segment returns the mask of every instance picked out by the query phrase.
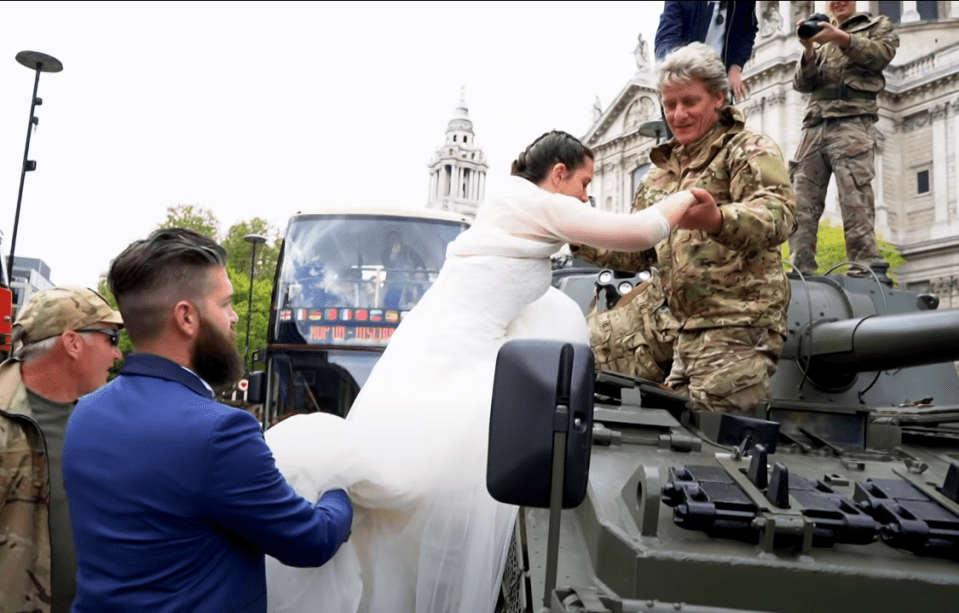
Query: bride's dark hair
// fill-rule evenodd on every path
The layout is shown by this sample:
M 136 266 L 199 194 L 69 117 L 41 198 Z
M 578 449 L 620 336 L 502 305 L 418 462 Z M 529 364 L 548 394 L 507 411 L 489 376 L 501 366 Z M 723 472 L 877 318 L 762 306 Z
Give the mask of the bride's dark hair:
M 569 171 L 573 172 L 581 166 L 587 158 L 594 159 L 594 153 L 577 138 L 563 131 L 555 130 L 544 134 L 531 143 L 512 163 L 511 170 L 511 175 L 522 177 L 537 185 L 546 178 L 555 164 L 563 163 Z

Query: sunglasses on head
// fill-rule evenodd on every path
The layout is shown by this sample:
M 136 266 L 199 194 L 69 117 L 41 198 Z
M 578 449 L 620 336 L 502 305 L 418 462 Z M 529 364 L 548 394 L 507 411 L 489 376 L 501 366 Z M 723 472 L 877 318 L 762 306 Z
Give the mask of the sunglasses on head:
M 109 338 L 112 346 L 117 347 L 120 339 L 120 333 L 119 329 L 113 328 L 87 328 L 83 329 L 78 329 L 74 332 L 93 332 L 103 334 Z

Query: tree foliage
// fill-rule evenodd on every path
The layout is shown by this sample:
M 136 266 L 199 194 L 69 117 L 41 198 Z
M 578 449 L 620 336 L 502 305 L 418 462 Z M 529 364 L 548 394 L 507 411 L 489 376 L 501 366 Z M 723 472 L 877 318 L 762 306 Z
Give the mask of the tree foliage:
M 279 253 L 279 236 L 277 230 L 261 218 L 257 217 L 250 220 L 236 223 L 230 228 L 221 243 L 230 256 L 230 266 L 241 274 L 249 276 L 254 243 L 245 238 L 252 235 L 265 238 L 266 242 L 256 244 L 254 274 L 256 278 L 267 277 L 272 280 L 274 276 Z
M 824 218 L 819 225 L 816 256 L 819 267 L 816 273 L 824 274 L 834 267 L 848 261 L 846 253 L 844 232 L 842 226 L 833 224 L 828 218 Z M 880 254 L 889 264 L 889 276 L 895 280 L 893 271 L 905 261 L 902 255 L 897 251 L 895 247 L 883 239 L 882 235 L 877 235 L 877 241 Z M 783 260 L 789 260 L 789 252 L 788 243 L 784 243 L 782 248 Z M 848 268 L 839 267 L 833 272 L 844 273 Z
M 211 211 L 195 205 L 182 204 L 168 207 L 166 220 L 159 224 L 157 228 L 185 228 L 193 230 L 210 237 L 217 238 L 219 221 Z

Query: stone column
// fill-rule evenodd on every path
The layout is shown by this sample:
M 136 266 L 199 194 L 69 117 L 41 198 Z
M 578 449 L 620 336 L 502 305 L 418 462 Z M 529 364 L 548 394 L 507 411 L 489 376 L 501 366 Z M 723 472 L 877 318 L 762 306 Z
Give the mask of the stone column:
M 873 182 L 875 210 L 875 219 L 874 224 L 877 234 L 882 234 L 885 239 L 895 241 L 895 237 L 889 236 L 888 229 L 888 207 L 885 199 L 884 188 L 884 159 L 883 152 L 885 148 L 885 137 L 877 139 L 874 161 L 875 176 Z
M 930 115 L 929 128 L 932 133 L 932 173 L 930 186 L 933 191 L 933 195 L 935 215 L 935 224 L 932 230 L 933 239 L 951 235 L 955 232 L 949 227 L 950 219 L 948 208 L 947 180 L 948 176 L 947 157 L 949 153 L 948 148 L 946 113 L 948 105 L 938 105 L 929 110 Z M 910 180 L 915 181 L 914 177 Z
M 950 165 L 954 168 L 959 165 L 959 151 L 955 145 L 955 139 L 959 137 L 959 97 L 951 102 L 948 108 L 951 114 L 951 118 L 953 139 L 952 141 L 953 145 L 951 155 Z M 959 207 L 959 178 L 954 181 L 955 196 L 954 200 Z M 959 7 L 954 14 L 959 18 Z M 952 4 L 959 4 L 959 2 L 955 2 Z
M 904 0 L 902 3 L 902 13 L 901 22 L 902 24 L 919 21 L 920 17 L 917 8 L 917 4 L 915 0 Z
M 931 280 L 931 285 L 933 293 L 940 299 L 940 309 L 947 308 L 952 308 L 953 304 L 953 293 L 956 283 L 956 279 L 952 277 L 941 277 L 936 279 Z

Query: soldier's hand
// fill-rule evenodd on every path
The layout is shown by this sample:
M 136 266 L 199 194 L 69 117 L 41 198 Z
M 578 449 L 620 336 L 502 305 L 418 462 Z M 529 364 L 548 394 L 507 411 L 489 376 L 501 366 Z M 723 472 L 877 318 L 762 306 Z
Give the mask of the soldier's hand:
M 741 102 L 746 98 L 748 91 L 742 80 L 741 73 L 741 68 L 734 64 L 729 70 L 728 74 L 730 86 L 736 103 Z
M 718 233 L 722 223 L 722 214 L 713 197 L 708 191 L 696 188 L 690 188 L 690 192 L 698 200 L 688 208 L 678 224 L 680 228 L 706 231 L 710 233 Z
M 820 31 L 808 40 L 811 43 L 825 44 L 830 42 L 838 45 L 842 48 L 848 48 L 851 38 L 849 34 L 828 22 L 822 22 L 820 25 Z

